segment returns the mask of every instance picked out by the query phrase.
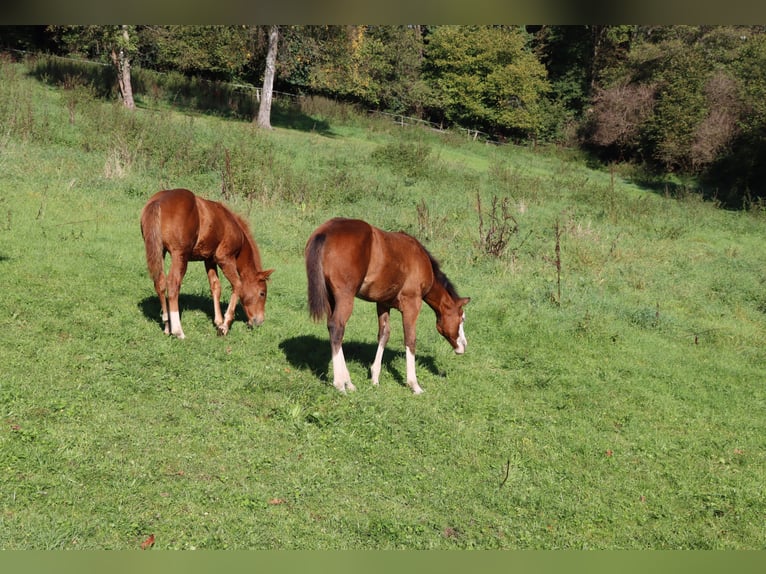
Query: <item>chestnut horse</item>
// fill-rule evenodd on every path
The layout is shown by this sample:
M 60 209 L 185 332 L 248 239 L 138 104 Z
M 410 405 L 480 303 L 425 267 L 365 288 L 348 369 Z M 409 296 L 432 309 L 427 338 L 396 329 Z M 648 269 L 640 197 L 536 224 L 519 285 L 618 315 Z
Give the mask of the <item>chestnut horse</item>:
M 414 237 L 402 232 L 386 232 L 360 220 L 335 218 L 319 226 L 310 237 L 305 248 L 309 311 L 312 318 L 317 321 L 326 315 L 331 346 L 334 387 L 342 392 L 355 390 L 343 356 L 342 343 L 346 324 L 352 312 L 355 297 L 377 303 L 378 325 L 378 347 L 371 369 L 372 383 L 378 385 L 383 352 L 390 335 L 389 315 L 392 307 L 402 312 L 406 357 L 407 384 L 416 395 L 422 392 L 416 377 L 415 367 L 416 322 L 423 300 L 433 309 L 436 315 L 438 332 L 451 344 L 456 354 L 463 354 L 467 344 L 463 326 L 465 316 L 463 308 L 471 298 L 461 298 L 429 252 Z
M 219 335 L 227 335 L 234 317 L 237 304 L 240 299 L 250 326 L 263 324 L 268 279 L 274 269 L 262 270 L 260 254 L 246 222 L 221 203 L 204 199 L 185 189 L 160 190 L 148 200 L 141 213 L 141 229 L 145 244 L 147 265 L 160 300 L 165 334 L 172 334 L 181 339 L 185 337 L 181 324 L 178 301 L 181 283 L 189 261 L 204 261 L 214 305 L 214 321 Z M 221 286 L 216 267 L 221 269 L 231 284 L 232 292 L 226 313 L 222 317 L 220 304 Z M 164 257 L 169 252 L 172 258 L 167 278 L 164 272 Z

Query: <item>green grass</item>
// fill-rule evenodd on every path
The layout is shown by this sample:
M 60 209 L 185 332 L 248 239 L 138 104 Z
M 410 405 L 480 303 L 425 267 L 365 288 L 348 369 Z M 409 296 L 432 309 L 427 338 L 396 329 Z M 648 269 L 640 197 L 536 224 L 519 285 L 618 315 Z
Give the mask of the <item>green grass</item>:
M 65 91 L 43 87 L 24 75 L 21 65 L 2 64 L 0 158 L 0 263 L 4 284 L 0 314 L 0 549 L 136 549 L 152 533 L 158 549 L 570 548 L 763 549 L 766 482 L 763 367 L 766 362 L 766 263 L 763 219 L 756 214 L 723 212 L 692 197 L 672 199 L 539 151 L 507 146 L 496 148 L 356 117 L 344 123 L 320 115 L 299 125 L 327 125 L 321 132 L 280 128 L 264 135 L 243 122 L 143 109 L 134 114 L 95 100 L 81 100 L 72 125 Z M 376 334 L 375 306 L 359 301 L 346 331 L 346 355 L 357 392 L 343 397 L 332 388 L 326 327 L 308 320 L 302 249 L 313 228 L 333 215 L 362 216 L 385 228 L 406 230 L 422 238 L 462 294 L 473 298 L 467 309 L 468 352 L 457 358 L 435 331 L 433 313 L 425 306 L 418 323 L 418 375 L 425 394 L 415 398 L 406 387 L 402 332 L 397 314 L 379 388 L 368 382 Z M 157 302 L 145 265 L 137 217 L 145 200 L 160 187 L 185 186 L 216 200 L 227 177 L 231 206 L 249 218 L 266 267 L 274 267 L 264 326 L 249 332 L 240 318 L 226 338 L 216 337 L 204 268 L 191 264 L 182 288 L 183 342 L 162 335 Z M 493 196 L 508 197 L 518 229 L 501 258 L 483 253 L 478 236 L 477 191 L 487 209 Z M 561 277 L 554 266 L 556 222 L 561 227 Z

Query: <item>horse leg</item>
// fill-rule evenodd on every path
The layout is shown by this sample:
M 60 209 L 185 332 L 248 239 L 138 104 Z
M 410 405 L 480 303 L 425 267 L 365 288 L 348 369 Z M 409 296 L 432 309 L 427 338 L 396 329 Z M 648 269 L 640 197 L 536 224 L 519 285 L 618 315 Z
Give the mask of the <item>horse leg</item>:
M 160 302 L 161 310 L 161 315 L 164 328 L 164 332 L 166 335 L 170 335 L 170 324 L 168 312 L 168 302 L 166 294 L 167 284 L 166 276 L 161 269 L 156 275 L 154 279 L 154 286 Z
M 336 389 L 341 392 L 352 391 L 356 390 L 350 379 L 350 374 L 347 368 L 342 348 L 342 343 L 345 330 L 345 326 L 351 314 L 353 307 L 353 295 L 348 295 L 344 298 L 336 298 L 336 302 L 331 314 L 328 318 L 327 326 L 330 338 L 333 370 L 333 384 Z
M 372 384 L 379 385 L 379 378 L 381 370 L 383 353 L 390 336 L 390 307 L 380 304 L 377 305 L 378 323 L 378 345 L 375 358 L 371 368 Z
M 234 319 L 236 309 L 239 299 L 239 294 L 241 287 L 241 280 L 234 261 L 232 260 L 227 262 L 221 262 L 220 266 L 225 276 L 230 282 L 232 289 L 231 297 L 226 311 L 220 324 L 217 324 L 218 334 L 223 337 L 228 333 L 231 325 Z
M 179 296 L 181 283 L 186 271 L 188 260 L 182 255 L 171 254 L 171 263 L 167 280 L 167 288 L 169 304 L 170 333 L 181 339 L 185 338 L 180 319 L 179 304 Z
M 214 313 L 214 323 L 216 327 L 222 326 L 223 320 L 220 303 L 221 286 L 217 271 L 217 264 L 212 260 L 205 260 L 205 266 L 209 282 L 211 293 L 213 299 Z
M 422 301 L 419 299 L 408 301 L 401 306 L 405 344 L 406 360 L 407 384 L 416 395 L 422 393 L 423 389 L 419 386 L 416 375 L 415 349 L 416 347 L 416 323 Z

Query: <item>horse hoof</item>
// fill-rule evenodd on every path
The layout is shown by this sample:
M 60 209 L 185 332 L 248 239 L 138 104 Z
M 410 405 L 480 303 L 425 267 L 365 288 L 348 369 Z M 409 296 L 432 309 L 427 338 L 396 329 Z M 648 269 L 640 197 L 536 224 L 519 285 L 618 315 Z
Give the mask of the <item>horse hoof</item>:
M 337 391 L 343 394 L 346 394 L 347 390 L 352 392 L 356 390 L 354 386 L 350 382 L 348 383 L 340 383 L 338 384 L 334 383 L 333 385 Z
M 229 329 L 224 326 L 218 326 L 217 329 L 217 335 L 219 336 L 223 336 L 227 335 Z

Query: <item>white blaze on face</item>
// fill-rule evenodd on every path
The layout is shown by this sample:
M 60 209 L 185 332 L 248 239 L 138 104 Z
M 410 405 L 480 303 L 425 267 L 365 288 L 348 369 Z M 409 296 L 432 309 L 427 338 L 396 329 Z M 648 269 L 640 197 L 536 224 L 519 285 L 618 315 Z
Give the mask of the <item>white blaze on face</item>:
M 455 349 L 455 354 L 463 354 L 465 351 L 467 345 L 467 341 L 464 330 L 465 313 L 464 311 L 459 328 L 457 343 L 457 347 Z

